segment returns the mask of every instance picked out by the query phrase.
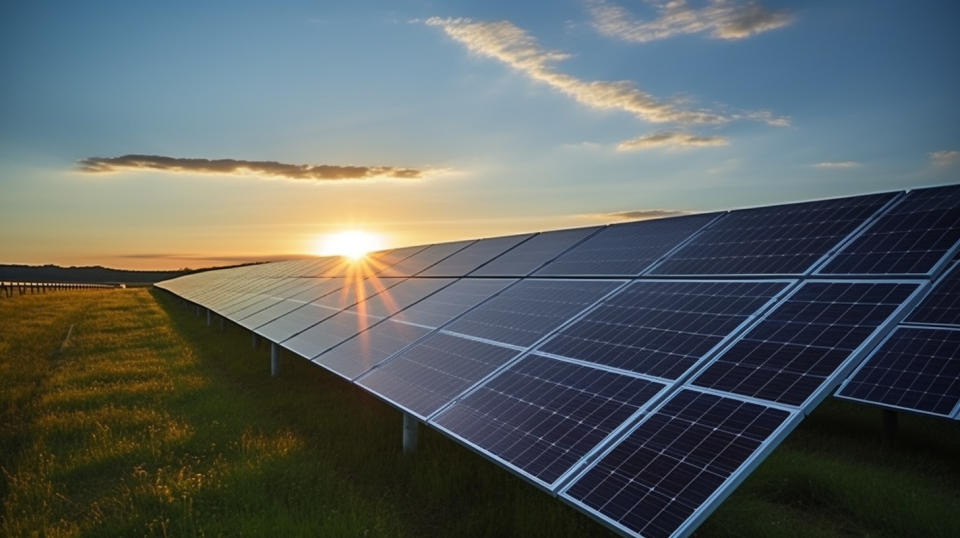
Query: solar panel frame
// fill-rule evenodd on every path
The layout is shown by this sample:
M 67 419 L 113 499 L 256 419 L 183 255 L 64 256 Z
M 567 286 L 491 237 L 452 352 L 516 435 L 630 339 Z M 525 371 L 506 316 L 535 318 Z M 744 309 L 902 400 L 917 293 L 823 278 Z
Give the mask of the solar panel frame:
M 481 278 L 466 277 L 455 281 L 435 293 L 391 316 L 394 321 L 430 329 L 436 329 L 451 322 L 490 298 L 495 296 L 519 282 L 519 279 L 503 278 Z M 441 302 L 442 299 L 453 299 L 461 297 L 471 297 L 468 302 L 455 301 Z M 479 293 L 465 293 L 462 291 L 473 292 L 474 287 L 492 287 Z M 433 307 L 433 312 L 424 312 L 424 307 Z M 438 313 L 441 305 L 444 307 L 444 312 Z M 431 304 L 441 300 L 440 304 Z
M 783 278 L 797 278 L 810 274 L 832 257 L 841 247 L 858 235 L 889 208 L 898 202 L 902 192 L 893 191 L 852 196 L 794 202 L 772 205 L 749 207 L 729 210 L 700 230 L 655 263 L 644 272 L 643 276 L 654 276 L 700 278 L 734 277 L 739 278 L 753 278 L 771 276 L 777 276 Z M 879 204 L 873 212 L 839 238 L 801 271 L 795 272 L 772 271 L 768 272 L 701 272 L 664 271 L 665 266 L 671 262 L 675 256 L 689 248 L 693 248 L 702 237 L 715 231 L 741 214 L 768 210 L 772 213 L 774 209 L 795 208 L 821 203 L 840 202 L 857 198 L 879 197 L 884 195 L 889 196 L 887 200 Z
M 584 462 L 590 461 L 592 455 L 616 439 L 650 408 L 657 405 L 671 392 L 672 384 L 657 378 L 631 372 L 617 372 L 597 367 L 593 364 L 548 356 L 535 351 L 527 351 L 522 354 L 477 383 L 431 415 L 427 422 L 438 430 L 482 456 L 499 465 L 528 482 L 551 493 L 555 491 L 559 485 L 565 483 L 570 476 L 579 471 Z M 509 461 L 437 422 L 441 417 L 459 402 L 469 397 L 531 356 L 538 356 L 543 358 L 592 369 L 611 374 L 615 374 L 662 385 L 660 389 L 645 403 L 633 412 L 599 442 L 590 449 L 564 472 L 551 482 L 547 482 Z
M 908 325 L 939 327 L 960 327 L 960 262 L 950 262 L 954 264 L 943 271 L 942 275 L 933 282 L 925 296 L 920 300 L 916 307 L 906 317 L 902 323 Z M 943 310 L 957 311 L 953 316 L 944 315 Z M 952 298 L 954 299 L 949 306 L 943 306 L 943 302 Z M 925 308 L 929 308 L 925 318 L 923 313 Z M 950 317 L 949 321 L 943 320 Z
M 518 349 L 526 349 L 538 344 L 561 328 L 566 326 L 580 314 L 593 307 L 599 302 L 617 292 L 631 282 L 626 279 L 599 279 L 595 278 L 583 279 L 569 279 L 538 277 L 526 279 L 520 279 L 514 284 L 489 297 L 454 319 L 447 322 L 441 329 L 452 334 L 468 337 Z M 556 317 L 559 321 L 528 343 L 516 343 L 474 333 L 475 328 L 470 328 L 470 332 L 466 332 L 461 326 L 468 323 L 484 326 L 483 320 L 468 319 L 468 317 L 476 314 L 486 308 L 490 307 L 502 299 L 507 300 L 524 299 L 511 297 L 509 293 L 515 292 L 523 286 L 528 284 L 532 285 L 542 283 L 556 284 L 561 283 L 586 283 L 609 284 L 611 288 L 600 292 L 591 302 L 584 302 L 582 307 L 569 315 Z M 497 324 L 496 328 L 522 333 L 531 331 Z M 456 325 L 461 325 L 459 331 Z M 489 328 L 494 325 L 486 324 Z M 508 310 L 511 314 L 516 313 Z
M 893 329 L 913 307 L 923 294 L 926 281 L 917 279 L 814 279 L 802 281 L 756 319 L 708 360 L 702 362 L 689 376 L 683 386 L 720 395 L 732 396 L 762 405 L 774 405 L 803 409 L 812 409 L 835 390 L 851 371 L 873 348 L 875 343 Z M 788 404 L 753 396 L 695 384 L 696 380 L 742 340 L 755 328 L 763 323 L 770 315 L 796 295 L 807 285 L 823 284 L 824 283 L 859 284 L 906 284 L 917 286 L 901 304 L 892 310 L 890 314 L 844 358 L 831 374 L 824 379 L 817 388 L 810 393 L 804 401 L 796 405 Z
M 248 329 L 252 330 L 269 323 L 305 305 L 321 299 L 327 295 L 341 290 L 347 283 L 346 279 L 335 277 L 322 277 L 314 279 L 315 283 L 310 287 L 278 302 L 235 320 L 236 323 Z M 283 308 L 276 308 L 287 303 Z M 305 299 L 300 297 L 305 295 Z
M 534 237 L 534 233 L 529 233 L 480 239 L 420 272 L 417 276 L 426 277 L 441 277 L 454 278 L 463 277 Z
M 594 367 L 616 373 L 643 376 L 653 380 L 670 383 L 683 382 L 699 369 L 701 365 L 710 360 L 731 341 L 741 335 L 757 320 L 777 305 L 788 294 L 800 284 L 801 280 L 779 278 L 773 279 L 649 279 L 640 278 L 629 280 L 625 284 L 574 317 L 539 343 L 534 349 L 536 353 L 554 358 Z M 675 378 L 664 377 L 649 373 L 636 371 L 544 350 L 544 346 L 555 340 L 567 329 L 590 316 L 591 314 L 604 307 L 607 302 L 615 299 L 640 283 L 647 282 L 699 283 L 783 283 L 783 288 L 774 294 L 761 306 L 746 318 L 707 351 L 690 367 L 682 374 Z
M 584 476 L 625 440 L 671 402 L 673 396 L 685 390 L 741 401 L 745 403 L 759 405 L 788 413 L 787 417 L 694 511 L 670 536 L 675 537 L 688 536 L 698 528 L 726 499 L 769 455 L 797 426 L 804 419 L 804 414 L 796 409 L 767 402 L 756 402 L 744 397 L 683 385 L 645 413 L 616 439 L 612 441 L 595 457 L 583 465 L 555 490 L 557 497 L 619 534 L 630 536 L 638 536 L 637 532 L 596 510 L 570 495 L 569 490 Z
M 443 243 L 432 244 L 410 256 L 376 272 L 377 277 L 388 277 L 403 278 L 415 276 L 467 248 L 476 242 L 476 239 Z M 419 259 L 426 258 L 426 260 Z
M 960 417 L 960 398 L 959 396 L 949 412 L 945 413 L 940 413 L 915 407 L 910 407 L 844 394 L 845 390 L 851 385 L 858 374 L 863 370 L 871 366 L 871 361 L 883 350 L 885 345 L 902 331 L 932 331 L 950 333 L 960 337 L 960 328 L 953 327 L 931 326 L 899 325 L 883 337 L 859 365 L 850 372 L 836 391 L 834 396 L 841 399 L 898 411 L 902 411 L 942 418 L 948 418 Z
M 592 278 L 634 278 L 645 274 L 659 262 L 722 217 L 726 212 L 713 212 L 709 213 L 699 213 L 679 216 L 614 224 L 605 227 L 570 248 L 529 275 L 540 278 L 562 278 L 569 277 Z M 647 246 L 651 253 L 638 263 L 634 271 L 627 272 L 610 270 L 606 271 L 574 271 L 551 268 L 555 265 L 561 266 L 573 263 L 597 263 L 596 258 L 591 262 L 581 262 L 577 257 L 585 254 L 577 251 L 590 246 L 590 241 L 598 241 L 599 245 L 603 241 L 611 242 L 610 238 L 603 238 L 604 234 L 610 234 L 627 229 L 660 226 L 665 227 L 669 224 L 677 224 L 682 220 L 687 222 L 689 227 L 676 232 L 677 236 L 661 245 Z M 619 260 L 599 260 L 599 263 L 613 263 Z M 591 248 L 584 252 L 599 250 L 612 251 L 608 249 Z M 629 256 L 631 260 L 638 256 Z M 666 235 L 662 233 L 656 235 Z
M 447 333 L 442 331 L 433 331 L 414 342 L 356 378 L 354 382 L 372 394 L 382 399 L 396 408 L 412 415 L 424 422 L 428 422 L 431 417 L 441 412 L 453 402 L 457 401 L 460 396 L 475 386 L 484 382 L 496 373 L 514 363 L 523 355 L 522 351 L 495 343 L 463 335 Z M 384 367 L 388 368 L 417 346 L 435 337 L 451 338 L 479 344 L 503 353 L 505 358 L 502 362 L 480 377 L 464 386 L 447 400 L 426 414 L 414 409 L 382 391 L 364 383 L 365 378 L 375 375 Z
M 427 336 L 434 333 L 435 329 L 429 329 L 416 325 L 402 323 L 387 319 L 381 322 L 333 347 L 309 359 L 314 363 L 349 381 L 354 381 L 374 368 L 398 355 Z M 413 337 L 386 355 L 356 369 L 350 369 L 340 366 L 343 360 L 342 351 L 358 345 L 358 340 L 364 338 L 374 338 L 389 327 L 394 327 L 400 331 L 409 331 Z M 359 362 L 359 357 L 354 363 Z
M 528 276 L 602 230 L 604 226 L 587 227 L 566 229 L 541 232 L 476 269 L 467 276 L 473 277 L 510 277 L 515 278 Z M 560 247 L 543 248 L 541 242 L 556 242 L 559 237 Z M 535 248 L 531 257 L 530 248 Z M 527 261 L 532 257 L 534 261 Z M 517 270 L 518 265 L 523 268 Z
M 811 275 L 832 278 L 913 278 L 932 277 L 938 274 L 960 251 L 960 236 L 954 242 L 926 272 L 898 272 L 882 273 L 877 271 L 845 272 L 832 272 L 828 269 L 834 262 L 838 262 L 847 249 L 853 247 L 862 239 L 866 240 L 874 227 L 879 225 L 884 218 L 897 216 L 899 207 L 911 203 L 910 197 L 915 193 L 931 192 L 938 189 L 960 189 L 960 184 L 952 184 L 910 189 L 898 197 L 881 212 L 877 213 L 869 224 L 838 247 L 834 253 L 813 271 Z

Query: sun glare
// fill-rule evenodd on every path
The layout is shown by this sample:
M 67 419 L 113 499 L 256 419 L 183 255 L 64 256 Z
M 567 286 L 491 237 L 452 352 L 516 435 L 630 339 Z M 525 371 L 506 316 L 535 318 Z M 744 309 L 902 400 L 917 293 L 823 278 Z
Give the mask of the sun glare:
M 354 260 L 358 260 L 362 258 L 369 252 L 382 248 L 382 238 L 376 234 L 359 230 L 348 230 L 323 236 L 319 242 L 319 247 L 316 253 L 323 256 L 339 255 Z

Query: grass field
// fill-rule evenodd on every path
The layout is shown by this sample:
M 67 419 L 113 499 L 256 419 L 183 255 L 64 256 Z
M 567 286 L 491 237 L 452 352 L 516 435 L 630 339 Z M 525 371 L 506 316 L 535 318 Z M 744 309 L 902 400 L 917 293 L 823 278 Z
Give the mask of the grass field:
M 430 429 L 422 428 L 418 454 L 404 457 L 400 452 L 400 413 L 322 369 L 287 355 L 279 378 L 270 378 L 267 349 L 252 350 L 248 333 L 237 328 L 211 329 L 169 295 L 149 288 L 59 293 L 0 299 L 0 536 L 524 536 L 611 536 L 605 528 Z M 822 405 L 699 529 L 701 536 L 960 536 L 960 423 L 902 415 L 897 439 L 884 438 L 879 410 L 831 400 Z M 58 351 L 71 324 L 74 328 L 65 349 Z

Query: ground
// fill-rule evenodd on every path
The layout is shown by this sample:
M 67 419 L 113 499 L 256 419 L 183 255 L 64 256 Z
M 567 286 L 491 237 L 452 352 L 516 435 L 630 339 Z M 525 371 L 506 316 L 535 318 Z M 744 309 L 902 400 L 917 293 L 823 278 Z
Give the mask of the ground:
M 431 429 L 422 427 L 418 454 L 404 457 L 400 450 L 401 414 L 382 402 L 308 362 L 284 355 L 281 376 L 270 379 L 267 349 L 252 350 L 249 333 L 231 325 L 221 333 L 163 291 L 144 289 L 60 292 L 0 299 L 0 534 L 7 536 L 507 536 L 612 536 L 604 527 Z M 829 399 L 699 528 L 700 536 L 960 536 L 960 423 L 901 414 L 898 436 L 886 439 L 878 409 Z

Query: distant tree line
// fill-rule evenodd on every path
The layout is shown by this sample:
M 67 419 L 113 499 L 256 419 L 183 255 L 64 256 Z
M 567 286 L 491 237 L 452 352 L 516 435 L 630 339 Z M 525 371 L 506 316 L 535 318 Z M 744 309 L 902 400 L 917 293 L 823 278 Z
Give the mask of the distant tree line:
M 173 278 L 187 274 L 214 269 L 219 269 L 224 267 L 197 269 L 186 268 L 172 271 L 142 271 L 113 269 L 101 266 L 63 267 L 55 265 L 32 266 L 28 265 L 0 265 L 0 280 L 13 281 L 40 281 L 99 283 L 151 283 Z

